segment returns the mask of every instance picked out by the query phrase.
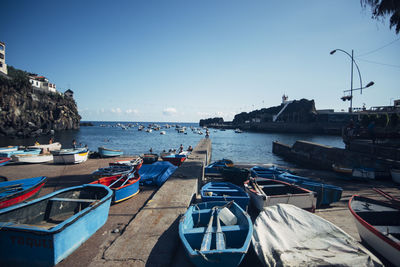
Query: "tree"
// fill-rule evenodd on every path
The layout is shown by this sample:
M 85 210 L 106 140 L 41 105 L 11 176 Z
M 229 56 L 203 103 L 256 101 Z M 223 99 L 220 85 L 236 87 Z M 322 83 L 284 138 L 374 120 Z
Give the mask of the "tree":
M 372 9 L 372 18 L 377 19 L 382 18 L 388 16 L 390 16 L 390 28 L 395 27 L 396 33 L 397 34 L 399 34 L 400 30 L 400 0 L 360 0 L 361 4 L 364 8 L 368 5 L 370 5 Z

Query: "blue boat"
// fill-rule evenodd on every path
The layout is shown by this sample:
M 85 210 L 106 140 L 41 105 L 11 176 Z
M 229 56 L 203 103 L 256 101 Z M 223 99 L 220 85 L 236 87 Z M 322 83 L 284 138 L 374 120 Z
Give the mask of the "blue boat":
M 115 150 L 102 147 L 98 147 L 98 151 L 101 157 L 117 157 L 123 155 L 123 151 L 121 150 Z
M 112 195 L 112 191 L 107 187 L 100 185 L 83 185 L 68 188 L 57 191 L 30 202 L 24 203 L 4 209 L 0 211 L 0 261 L 3 266 L 53 266 L 68 256 L 100 228 L 106 221 L 108 216 Z
M 173 165 L 169 162 L 163 161 L 159 161 L 152 164 L 145 164 L 139 169 L 139 173 L 141 178 L 140 180 L 140 184 L 145 185 L 152 185 L 161 186 L 175 171 L 178 167 Z
M 190 206 L 180 221 L 179 226 L 179 235 L 184 247 L 191 262 L 196 266 L 209 266 L 213 267 L 234 266 L 238 266 L 241 262 L 248 250 L 251 240 L 253 229 L 252 222 L 248 214 L 234 202 L 217 201 L 219 202 L 204 202 Z
M 27 148 L 29 149 L 19 150 L 15 150 L 2 152 L 0 153 L 0 157 L 11 157 L 13 155 L 26 155 L 24 154 L 39 155 L 41 153 L 41 149 L 35 148 Z
M 249 203 L 250 198 L 246 192 L 240 187 L 231 183 L 227 182 L 209 182 L 201 188 L 201 198 L 203 202 L 214 201 L 235 201 L 243 210 L 247 210 Z
M 224 168 L 229 167 L 233 167 L 234 165 L 232 161 L 228 159 L 222 159 L 212 163 L 205 167 L 204 172 L 205 172 L 205 176 L 222 176 L 222 172 Z
M 5 147 L 0 147 L 0 153 L 4 153 L 12 151 L 14 151 L 18 150 L 18 146 L 9 146 Z
M 286 170 L 274 167 L 267 168 L 256 166 L 251 169 L 252 177 L 258 177 L 274 179 L 297 185 L 317 193 L 317 207 L 324 205 L 328 205 L 341 199 L 343 189 L 340 187 L 328 184 L 320 183 L 309 178 L 304 177 L 295 175 L 285 171 Z

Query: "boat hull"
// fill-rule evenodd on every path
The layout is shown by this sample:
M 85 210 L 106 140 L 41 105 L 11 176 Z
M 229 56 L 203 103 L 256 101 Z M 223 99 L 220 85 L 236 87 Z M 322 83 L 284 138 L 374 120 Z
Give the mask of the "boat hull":
M 42 149 L 46 151 L 53 151 L 60 150 L 62 146 L 61 143 L 57 142 L 50 144 L 45 144 L 39 145 L 29 146 L 29 148 L 38 148 Z
M 245 181 L 245 190 L 249 195 L 252 202 L 255 207 L 260 211 L 264 209 L 264 207 L 272 206 L 281 203 L 290 204 L 306 210 L 314 212 L 316 207 L 316 198 L 315 193 L 309 190 L 293 185 L 280 181 L 269 179 L 265 179 L 266 181 L 257 181 L 259 186 L 254 186 L 254 184 L 249 181 Z
M 7 164 L 11 159 L 12 158 L 6 157 L 0 157 L 0 166 L 3 166 Z
M 121 202 L 130 198 L 138 194 L 139 192 L 139 184 L 140 176 L 138 175 L 134 177 L 133 178 L 133 174 L 132 174 L 127 182 L 122 186 L 119 185 L 122 185 L 126 180 L 126 178 L 123 178 L 116 183 L 111 187 L 110 188 L 114 193 L 112 198 L 112 202 L 113 204 Z M 100 184 L 108 187 L 113 183 L 118 180 L 121 176 L 122 175 L 117 175 L 115 176 L 109 177 L 105 177 L 101 178 L 96 181 L 91 183 L 92 184 Z
M 218 202 L 206 202 L 192 205 L 181 219 L 179 225 L 179 235 L 184 247 L 191 262 L 196 266 L 210 266 L 214 267 L 227 266 L 238 266 L 243 259 L 249 247 L 253 230 L 253 226 L 250 217 L 235 203 L 228 209 L 237 217 L 237 224 L 228 226 L 222 225 L 222 231 L 225 235 L 226 249 L 218 249 L 212 244 L 210 250 L 201 251 L 200 247 L 204 236 L 211 213 L 212 207 L 225 205 L 229 202 Z M 213 239 L 217 228 L 213 225 Z M 215 241 L 211 240 L 212 243 Z
M 186 159 L 186 156 L 182 156 L 174 155 L 172 156 L 162 156 L 163 161 L 167 161 L 176 166 L 180 166 Z
M 38 194 L 43 186 L 47 180 L 47 178 L 43 176 L 44 177 L 37 177 L 4 182 L 1 183 L 0 190 L 5 187 L 17 189 L 21 184 L 21 190 L 16 190 L 5 192 L 0 193 L 0 209 L 6 208 L 24 201 L 34 197 Z
M 150 164 L 154 163 L 158 161 L 158 155 L 156 154 L 145 154 L 141 155 L 141 156 L 143 160 L 143 164 Z
M 107 219 L 112 195 L 112 191 L 103 186 L 95 185 L 86 185 L 82 186 L 64 189 L 53 193 L 36 200 L 0 211 L 0 256 L 2 264 L 13 266 L 53 266 L 65 258 L 75 250 L 100 228 L 105 223 Z M 45 227 L 35 226 L 31 224 L 16 224 L 8 222 L 5 218 L 11 213 L 32 207 L 34 208 L 43 204 L 50 208 L 49 217 L 55 209 L 71 209 L 70 203 L 59 203 L 56 197 L 62 193 L 73 190 L 91 188 L 97 187 L 99 191 L 103 191 L 101 199 L 87 206 L 67 219 L 58 224 L 53 227 Z M 52 197 L 54 201 L 50 200 Z M 52 203 L 52 207 L 49 203 Z M 73 204 L 79 205 L 71 202 Z
M 41 154 L 39 155 L 14 155 L 12 156 L 12 160 L 13 162 L 24 163 L 41 163 L 48 162 L 53 160 L 53 155 L 49 154 Z
M 56 164 L 78 164 L 87 161 L 89 152 L 87 149 L 86 151 L 82 151 L 75 153 L 61 153 L 53 154 L 53 162 Z
M 239 205 L 243 210 L 247 211 L 250 199 L 247 193 L 241 188 L 231 183 L 223 182 L 210 182 L 202 187 L 201 192 L 201 198 L 203 202 L 214 201 L 233 201 Z
M 391 175 L 393 182 L 398 183 L 396 184 L 400 184 L 400 170 L 398 169 L 391 169 Z
M 123 151 L 121 150 L 116 150 L 108 149 L 103 147 L 99 147 L 98 150 L 101 157 L 117 157 L 123 155 Z
M 396 266 L 396 265 L 400 263 L 400 210 L 382 202 L 354 195 L 349 201 L 349 207 L 350 211 L 354 217 L 360 238 L 368 244 L 386 259 Z M 385 223 L 380 222 L 376 223 L 382 228 L 378 230 L 376 225 L 372 225 L 371 221 L 378 220 L 386 220 L 389 216 L 388 212 L 395 214 L 395 218 L 391 218 L 390 220 Z M 361 203 L 367 203 L 362 206 L 354 204 L 358 201 Z M 377 206 L 380 207 L 380 211 L 374 211 Z

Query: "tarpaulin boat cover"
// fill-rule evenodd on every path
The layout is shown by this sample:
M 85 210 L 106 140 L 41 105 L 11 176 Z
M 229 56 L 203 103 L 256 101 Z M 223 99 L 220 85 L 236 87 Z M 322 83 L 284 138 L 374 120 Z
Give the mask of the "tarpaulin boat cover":
M 260 213 L 255 222 L 252 240 L 255 251 L 262 263 L 266 266 L 319 266 L 323 265 L 350 266 L 383 266 L 377 258 L 364 248 L 354 239 L 338 227 L 318 216 L 289 204 L 280 204 L 273 206 L 264 208 Z
M 151 164 L 145 164 L 139 169 L 139 173 L 141 177 L 140 182 L 140 184 L 161 186 L 175 171 L 178 167 L 166 161 L 161 161 Z

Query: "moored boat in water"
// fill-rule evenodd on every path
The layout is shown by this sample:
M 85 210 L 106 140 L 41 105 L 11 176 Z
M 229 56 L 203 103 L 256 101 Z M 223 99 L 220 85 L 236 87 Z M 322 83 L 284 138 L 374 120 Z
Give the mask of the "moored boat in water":
M 224 266 L 238 266 L 241 262 L 248 250 L 250 243 L 253 230 L 253 226 L 249 215 L 240 208 L 240 206 L 233 202 L 217 201 L 219 202 L 204 202 L 190 206 L 180 221 L 179 226 L 179 235 L 184 247 L 191 262 L 196 266 L 213 266 L 217 267 Z
M 240 187 L 231 183 L 227 182 L 209 182 L 202 187 L 200 192 L 202 201 L 204 202 L 211 201 L 233 201 L 239 205 L 243 210 L 247 211 L 250 199 L 247 193 Z
M 39 177 L 29 178 L 10 181 L 2 182 L 0 184 L 0 209 L 8 207 L 14 205 L 31 198 L 37 195 L 47 180 L 47 178 L 43 176 Z
M 245 182 L 244 185 L 246 191 L 249 195 L 253 204 L 257 209 L 261 211 L 265 207 L 272 206 L 280 203 L 291 204 L 303 209 L 305 209 L 314 212 L 316 207 L 316 193 L 304 188 L 291 184 L 282 181 L 264 178 L 252 178 Z
M 353 195 L 350 199 L 348 204 L 350 211 L 354 217 L 360 238 L 363 240 L 386 259 L 396 266 L 400 263 L 400 205 L 396 206 L 395 205 L 372 199 L 356 195 Z
M 8 208 L 0 211 L 0 256 L 2 264 L 10 266 L 53 266 L 68 256 L 100 228 L 107 220 L 112 195 L 112 191 L 106 187 L 101 185 L 84 185 L 82 186 L 72 187 L 60 190 L 47 195 L 35 200 Z

